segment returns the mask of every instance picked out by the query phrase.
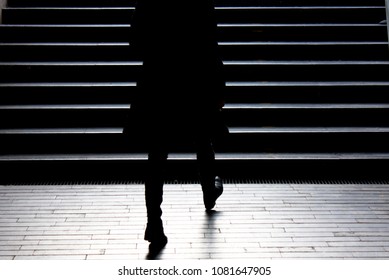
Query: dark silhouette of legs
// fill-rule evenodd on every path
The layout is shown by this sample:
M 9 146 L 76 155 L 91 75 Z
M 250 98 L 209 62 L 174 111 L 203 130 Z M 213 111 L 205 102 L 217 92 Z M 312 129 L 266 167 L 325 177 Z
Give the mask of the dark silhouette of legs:
M 145 183 L 145 196 L 147 212 L 147 224 L 145 232 L 144 239 L 150 242 L 149 251 L 150 254 L 157 254 L 167 243 L 167 238 L 164 233 L 162 220 L 161 219 L 162 213 L 161 206 L 163 199 L 163 190 L 165 167 L 168 154 L 165 145 L 152 145 L 148 156 L 147 171 L 147 175 Z
M 217 199 L 223 192 L 223 188 L 222 181 L 220 177 L 216 176 L 217 173 L 215 163 L 215 155 L 210 138 L 204 136 L 202 137 L 197 137 L 195 142 L 197 154 L 197 159 L 200 181 L 202 187 L 203 195 L 203 199 L 204 205 L 207 211 L 211 210 L 215 205 Z
M 164 233 L 163 223 L 161 218 L 162 214 L 161 205 L 163 201 L 163 188 L 165 176 L 169 145 L 163 141 L 158 141 L 158 143 L 150 144 L 149 148 L 145 186 L 145 197 L 147 212 L 147 224 L 144 236 L 144 239 L 150 242 L 148 258 L 155 258 L 169 241 Z M 210 137 L 200 136 L 195 138 L 195 144 L 197 155 L 197 160 L 198 168 L 203 194 L 204 205 L 207 211 L 211 210 L 215 205 L 216 200 L 223 193 L 223 186 L 220 178 L 216 176 L 215 155 Z

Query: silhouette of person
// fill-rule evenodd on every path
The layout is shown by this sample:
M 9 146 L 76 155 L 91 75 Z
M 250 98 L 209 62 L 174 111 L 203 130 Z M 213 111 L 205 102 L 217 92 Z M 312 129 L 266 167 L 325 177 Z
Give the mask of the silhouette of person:
M 196 148 L 198 169 L 205 207 L 208 211 L 213 208 L 217 198 L 223 193 L 223 186 L 220 177 L 216 176 L 215 157 L 212 142 L 216 135 L 228 134 L 228 129 L 223 123 L 220 117 L 220 110 L 224 106 L 223 91 L 225 86 L 222 61 L 218 54 L 216 31 L 215 9 L 212 0 L 183 1 L 179 0 L 138 0 L 132 20 L 130 45 L 144 63 L 137 81 L 137 96 L 131 106 L 132 115 L 138 120 L 142 120 L 138 128 L 147 141 L 148 158 L 145 183 L 145 196 L 147 212 L 147 222 L 144 239 L 150 242 L 149 252 L 158 252 L 167 244 L 167 238 L 163 229 L 161 204 L 163 199 L 164 170 L 169 151 L 174 144 L 183 140 L 191 140 Z

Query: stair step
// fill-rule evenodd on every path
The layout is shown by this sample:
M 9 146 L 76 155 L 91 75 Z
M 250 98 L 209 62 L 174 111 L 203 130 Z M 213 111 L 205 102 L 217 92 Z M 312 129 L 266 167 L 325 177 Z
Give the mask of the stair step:
M 374 42 L 370 41 L 362 42 L 289 42 L 261 42 L 219 42 L 221 56 L 226 60 L 257 60 L 261 59 L 276 60 L 356 60 L 389 60 L 388 42 Z
M 389 160 L 389 153 L 332 153 L 282 153 L 278 154 L 266 153 L 238 153 L 234 154 L 224 153 L 222 154 L 216 154 L 216 159 L 220 161 L 242 161 L 263 160 L 267 161 L 280 160 L 307 161 L 314 160 L 336 160 L 374 160 L 376 159 Z M 147 161 L 147 155 L 143 153 L 138 154 L 97 154 L 93 155 L 89 154 L 77 154 L 73 155 L 69 154 L 45 155 L 0 155 L 0 161 L 105 161 L 109 160 L 118 161 Z M 196 154 L 169 154 L 168 160 L 176 161 L 192 161 L 196 160 Z
M 377 23 L 381 21 L 385 18 L 385 6 L 318 6 L 314 7 L 310 6 L 290 6 L 288 7 L 220 7 L 216 8 L 216 18 L 219 23 L 279 23 L 283 22 L 294 23 L 311 22 L 346 23 L 361 22 L 372 23 Z M 116 24 L 126 24 L 131 23 L 132 16 L 134 11 L 134 7 L 104 7 L 84 8 L 75 7 L 71 8 L 5 8 L 3 12 L 3 23 L 10 24 L 98 24 L 103 24 L 107 23 Z
M 53 82 L 43 83 L 36 83 L 0 83 L 0 102 L 3 104 L 35 104 L 39 103 L 64 104 L 74 103 L 87 104 L 91 103 L 91 100 L 96 103 L 130 103 L 136 91 L 136 82 L 109 82 L 105 83 L 99 82 L 87 83 L 89 82 L 77 83 L 57 83 Z
M 386 24 L 218 24 L 219 35 L 218 35 L 220 41 L 300 41 L 377 41 L 382 41 L 386 40 L 387 36 Z M 0 42 L 109 42 L 128 42 L 130 38 L 130 25 L 123 24 L 109 25 L 98 24 L 90 25 L 0 25 Z
M 343 109 L 341 110 L 356 109 L 389 109 L 389 104 L 381 104 L 383 103 L 375 104 L 339 104 L 311 104 L 307 103 L 301 104 L 291 104 L 281 103 L 269 104 L 247 103 L 235 104 L 226 104 L 223 110 L 227 111 L 242 110 L 278 110 L 282 109 L 295 110 L 313 110 L 317 109 L 322 110 Z M 106 110 L 110 109 L 114 110 L 131 109 L 131 104 L 45 104 L 23 105 L 17 104 L 19 105 L 0 105 L 0 110 L 71 110 Z
M 289 60 L 293 59 L 306 60 L 364 60 L 368 59 L 375 60 L 389 60 L 388 42 L 370 42 L 365 42 L 219 42 L 221 57 L 226 60 L 256 60 L 260 59 L 281 60 Z M 27 61 L 94 61 L 102 60 L 106 61 L 133 60 L 137 59 L 133 53 L 128 43 L 124 42 L 100 43 L 37 43 L 0 43 L 0 51 L 3 55 L 2 61 L 18 62 Z
M 223 110 L 278 110 L 282 109 L 295 110 L 316 110 L 314 109 L 323 110 L 331 110 L 335 109 L 337 110 L 342 109 L 340 110 L 359 109 L 389 109 L 389 104 L 381 104 L 383 103 L 375 104 L 307 104 L 309 103 L 301 104 L 280 104 L 282 103 L 274 104 L 257 104 L 253 103 L 249 104 L 226 104 Z M 0 109 L 8 107 L 9 106 L 0 106 Z
M 64 134 L 68 135 L 77 134 L 122 134 L 124 128 L 104 128 L 98 127 L 100 128 L 27 128 L 19 129 L 15 128 L 9 129 L 0 129 L 0 135 L 53 135 Z
M 224 61 L 227 81 L 274 81 L 287 79 L 291 81 L 358 81 L 365 80 L 384 81 L 388 79 L 387 75 L 383 74 L 388 72 L 389 61 Z
M 350 133 L 354 134 L 369 133 L 389 133 L 389 127 L 230 127 L 230 133 L 235 135 L 242 134 L 315 134 L 339 134 Z M 87 134 L 112 134 L 119 135 L 123 133 L 123 128 L 117 127 L 104 128 L 98 127 L 100 128 L 28 128 L 18 129 L 14 128 L 10 129 L 0 129 L 0 135 L 37 135 L 80 134 L 84 135 Z
M 358 81 L 363 80 L 380 81 L 389 79 L 386 74 L 389 69 L 389 61 L 224 61 L 227 81 L 256 81 L 260 80 L 271 81 L 284 80 L 286 76 L 289 81 L 303 81 L 307 80 L 320 81 Z M 0 82 L 6 83 L 11 82 L 43 82 L 47 81 L 58 82 L 67 82 L 112 81 L 123 82 L 132 80 L 135 81 L 140 69 L 142 62 L 131 61 L 109 62 L 97 62 L 8 62 L 0 63 Z
M 389 127 L 345 127 L 341 128 L 335 127 L 305 127 L 245 128 L 230 127 L 231 133 L 229 137 L 222 142 L 214 142 L 216 151 L 220 153 L 227 152 L 233 153 L 244 152 L 248 153 L 259 152 L 310 152 L 315 153 L 326 152 L 330 153 L 339 152 L 389 152 L 389 148 L 387 144 L 389 140 Z M 132 135 L 126 136 L 122 134 L 122 128 L 118 127 L 100 128 L 66 128 L 44 129 L 35 128 L 29 129 L 1 129 L 0 138 L 3 144 L 0 148 L 0 153 L 5 155 L 14 154 L 40 154 L 47 155 L 61 153 L 120 153 L 127 152 L 134 153 L 147 152 L 144 142 L 139 135 Z M 193 152 L 194 146 L 188 141 L 181 141 L 179 145 L 173 145 L 170 152 Z
M 37 43 L 0 43 L 0 53 L 4 54 L 2 61 L 18 62 L 27 61 L 85 61 L 102 60 L 107 61 L 130 60 L 136 60 L 136 57 L 132 53 L 128 42 L 98 43 L 100 42 L 82 43 L 73 42 L 69 43 Z
M 84 0 L 80 1 L 76 0 L 54 0 L 56 1 L 48 0 L 8 0 L 8 6 L 11 7 L 98 7 L 102 6 L 107 7 L 127 7 L 134 6 L 137 0 Z
M 356 126 L 360 125 L 369 126 L 389 126 L 389 104 L 227 104 L 223 112 L 226 123 L 232 126 L 248 126 L 253 127 L 258 126 Z M 127 116 L 132 118 L 129 104 L 78 104 L 74 105 L 70 104 L 41 105 L 4 105 L 0 106 L 0 118 L 8 120 L 0 126 L 0 127 L 5 128 L 41 127 L 42 128 L 55 126 L 57 124 L 61 126 L 72 127 L 93 126 L 124 126 Z
M 0 25 L 0 42 L 124 42 L 129 41 L 130 25 L 112 25 L 108 24 L 104 25 L 30 25 L 5 25 Z
M 17 111 L 24 110 L 117 110 L 130 109 L 130 104 L 36 104 L 34 105 L 0 105 L 0 110 L 19 110 Z
M 259 88 L 266 87 L 385 87 L 389 86 L 389 81 L 308 81 L 294 82 L 287 81 L 283 82 L 228 82 L 226 86 L 235 87 L 261 87 Z
M 323 24 L 318 24 L 218 24 L 220 41 L 295 41 L 299 42 L 312 41 L 375 41 L 386 40 L 386 24 Z
M 141 62 L 131 61 L 109 62 L 97 62 L 8 62 L 0 63 L 0 82 L 51 82 L 82 82 L 86 81 L 117 82 L 135 81 L 139 72 L 139 68 L 142 64 Z
M 225 95 L 227 103 L 318 103 L 350 103 L 350 99 L 354 103 L 389 103 L 389 81 L 378 81 L 374 82 L 370 81 L 338 82 L 331 81 L 327 82 L 291 82 L 281 81 L 279 82 L 228 82 Z M 103 83 L 99 82 L 93 83 L 14 83 L 0 84 L 0 104 L 15 104 L 69 104 L 73 103 L 90 104 L 92 99 L 94 103 L 131 103 L 133 97 L 136 93 L 135 83 L 127 82 L 122 83 L 118 82 Z
M 226 153 L 224 154 L 216 154 L 216 161 L 219 171 L 219 175 L 223 178 L 326 178 L 346 178 L 361 179 L 372 178 L 377 179 L 386 178 L 385 173 L 389 157 L 389 153 Z M 5 171 L 0 182 L 9 183 L 15 181 L 23 181 L 56 180 L 54 181 L 69 180 L 114 180 L 144 179 L 144 175 L 147 154 L 81 154 L 33 155 L 16 155 L 0 156 L 0 168 Z M 194 154 L 170 154 L 167 162 L 166 179 L 197 179 L 197 168 Z M 20 177 L 20 170 L 23 170 L 23 178 Z
M 14 128 L 33 127 L 41 127 L 41 128 L 57 126 L 73 127 L 94 126 L 108 126 L 117 125 L 123 127 L 130 108 L 130 104 L 96 104 L 56 105 L 48 105 L 8 105 L 0 107 L 0 114 L 1 118 L 7 119 L 7 122 L 2 123 L 0 127 Z
M 340 1 L 336 0 L 317 0 L 313 1 L 299 0 L 290 0 L 286 1 L 280 0 L 238 0 L 240 1 L 232 0 L 214 0 L 216 6 L 274 6 L 276 5 L 281 7 L 286 5 L 291 6 L 303 6 L 307 5 L 316 6 L 324 6 L 329 5 L 334 6 L 355 5 L 359 6 L 364 5 L 384 5 L 384 0 L 344 0 Z M 54 1 L 50 0 L 8 0 L 8 6 L 13 7 L 128 7 L 136 5 L 136 0 L 85 0 L 81 1 L 75 0 L 58 0 Z

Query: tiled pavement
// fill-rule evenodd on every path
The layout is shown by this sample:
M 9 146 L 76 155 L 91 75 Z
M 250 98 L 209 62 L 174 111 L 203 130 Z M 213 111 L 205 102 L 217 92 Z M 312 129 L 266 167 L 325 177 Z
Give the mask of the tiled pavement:
M 369 258 L 389 259 L 389 185 L 330 185 L 284 184 L 225 184 L 225 192 L 218 202 L 214 214 L 208 215 L 203 209 L 200 185 L 166 185 L 163 205 L 165 228 L 169 243 L 158 258 L 163 259 L 260 258 L 327 258 L 340 259 Z M 145 210 L 143 192 L 143 185 L 58 185 L 0 186 L 0 260 L 43 259 L 145 259 L 149 244 L 142 239 L 145 222 Z

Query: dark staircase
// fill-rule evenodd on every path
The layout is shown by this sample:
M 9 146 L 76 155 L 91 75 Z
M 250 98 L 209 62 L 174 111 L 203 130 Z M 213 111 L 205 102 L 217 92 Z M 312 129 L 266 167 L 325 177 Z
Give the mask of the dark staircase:
M 227 93 L 224 114 L 232 134 L 228 140 L 216 146 L 218 163 L 222 176 L 230 178 L 305 177 L 346 178 L 387 178 L 389 174 L 389 56 L 386 24 L 381 22 L 386 18 L 384 0 L 217 0 L 219 43 L 227 73 Z M 122 133 L 125 118 L 136 90 L 135 79 L 141 63 L 133 54 L 128 43 L 129 31 L 135 0 L 8 0 L 8 7 L 3 10 L 3 23 L 0 27 L 0 164 L 1 180 L 6 182 L 38 179 L 141 179 L 147 157 L 143 146 L 135 137 L 125 138 Z M 170 153 L 169 164 L 171 178 L 193 179 L 195 163 L 192 147 L 183 145 Z

